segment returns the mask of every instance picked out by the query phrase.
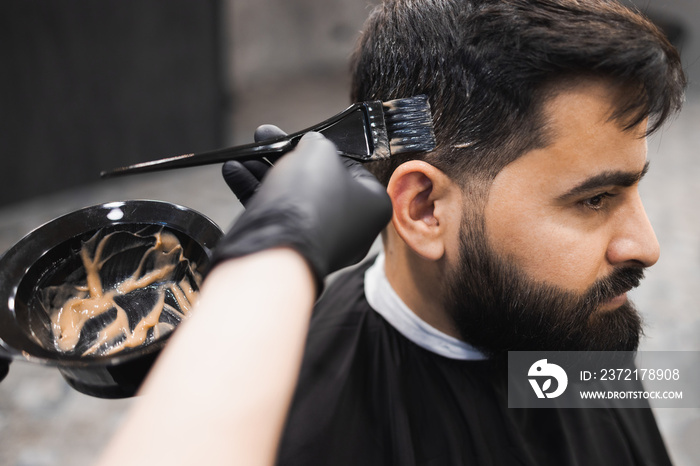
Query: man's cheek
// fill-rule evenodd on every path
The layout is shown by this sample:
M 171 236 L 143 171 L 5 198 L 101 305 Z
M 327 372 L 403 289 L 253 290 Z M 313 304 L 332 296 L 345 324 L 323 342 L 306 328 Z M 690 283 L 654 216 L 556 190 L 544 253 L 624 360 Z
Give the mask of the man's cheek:
M 595 241 L 591 241 L 590 237 L 572 234 L 564 229 L 554 227 L 550 228 L 533 228 L 524 233 L 519 237 L 514 237 L 504 245 L 505 252 L 499 254 L 519 267 L 529 277 L 536 281 L 551 284 L 565 290 L 580 293 L 587 291 L 590 287 L 601 275 L 605 276 L 605 268 L 604 264 L 605 250 Z

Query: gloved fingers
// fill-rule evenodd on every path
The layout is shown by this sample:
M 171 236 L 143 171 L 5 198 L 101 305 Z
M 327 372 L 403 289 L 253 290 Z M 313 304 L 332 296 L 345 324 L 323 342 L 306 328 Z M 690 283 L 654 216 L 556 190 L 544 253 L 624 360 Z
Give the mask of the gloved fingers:
M 219 244 L 214 255 L 213 263 L 282 245 L 294 248 L 309 262 L 320 285 L 328 273 L 356 262 L 364 256 L 379 232 L 391 218 L 391 203 L 384 187 L 359 164 L 348 162 L 338 155 L 335 145 L 320 134 L 311 132 L 302 137 L 295 149 L 285 156 L 272 168 L 246 206 L 246 210 Z M 235 176 L 242 168 L 250 186 L 254 177 L 244 164 L 230 164 Z
M 244 162 L 243 163 L 254 175 L 258 180 L 261 180 L 268 169 L 275 164 L 283 154 L 278 154 L 274 155 L 268 155 L 259 160 L 252 160 Z M 265 124 L 257 127 L 254 134 L 254 142 L 263 142 L 280 137 L 286 136 L 288 134 L 276 126 L 269 124 Z
M 374 175 L 365 168 L 362 163 L 356 160 L 346 157 L 341 157 L 343 164 L 352 177 L 354 179 L 364 185 L 369 185 L 380 184 Z
M 311 161 L 313 157 L 317 157 L 315 161 L 318 171 L 324 171 L 324 177 L 345 184 L 345 188 L 336 191 L 345 193 L 331 202 L 337 212 L 343 212 L 343 220 L 336 220 L 342 223 L 350 217 L 357 228 L 351 241 L 358 242 L 356 246 L 348 249 L 356 249 L 359 253 L 358 259 L 362 258 L 371 245 L 377 233 L 382 230 L 391 219 L 392 211 L 392 204 L 384 186 L 359 162 L 346 157 L 338 156 L 334 145 L 321 134 L 311 132 L 303 136 L 297 147 L 303 150 L 306 162 Z M 346 242 L 350 239 L 339 233 L 337 237 Z
M 304 152 L 304 154 L 314 157 L 317 156 L 338 157 L 336 145 L 320 133 L 311 131 L 304 134 L 297 145 L 295 152 Z
M 260 159 L 254 159 L 242 162 L 243 166 L 248 169 L 255 178 L 260 182 L 269 169 L 282 155 L 268 155 Z M 257 127 L 254 134 L 254 138 L 255 142 L 262 142 L 279 137 L 285 136 L 288 134 L 276 126 L 269 124 L 265 124 Z
M 304 179 L 315 173 L 322 172 L 329 169 L 342 169 L 337 152 L 336 146 L 321 134 L 317 132 L 308 132 L 302 136 L 294 150 L 285 155 L 285 157 L 280 160 L 277 165 L 283 165 L 290 173 L 297 173 L 299 177 L 298 183 L 302 183 L 300 189 L 309 186 L 309 182 L 304 184 Z
M 255 159 L 242 162 L 238 161 L 230 161 L 224 164 L 222 168 L 222 174 L 226 183 L 242 204 L 246 206 L 250 199 L 259 187 L 261 181 L 269 169 L 280 156 L 271 156 L 261 159 Z M 255 141 L 259 142 L 286 135 L 286 133 L 276 126 L 272 125 L 261 125 L 256 130 L 254 136 Z
M 316 132 L 309 132 L 302 137 L 297 147 L 304 151 L 304 156 L 308 160 L 312 157 L 320 157 L 318 161 L 319 169 L 332 170 L 332 166 L 344 167 L 349 176 L 349 181 L 355 184 L 350 190 L 358 192 L 356 202 L 362 202 L 372 199 L 379 204 L 376 211 L 383 213 L 381 217 L 389 210 L 389 218 L 391 214 L 391 203 L 385 188 L 359 161 L 346 157 L 338 156 L 335 145 L 321 134 Z M 328 176 L 333 177 L 329 171 Z M 360 191 L 366 191 L 361 195 Z
M 358 222 L 362 223 L 364 231 L 373 232 L 381 230 L 387 225 L 391 218 L 393 209 L 391 200 L 385 188 L 360 162 L 342 157 L 344 165 L 348 171 L 355 185 L 355 193 L 352 197 L 356 205 L 361 207 L 363 212 L 359 217 Z M 371 246 L 371 239 L 367 247 Z
M 354 180 L 375 195 L 381 196 L 386 193 L 386 188 L 380 184 L 374 175 L 365 168 L 361 162 L 347 157 L 341 157 L 343 164 Z
M 243 163 L 234 160 L 225 163 L 222 168 L 222 174 L 226 183 L 242 204 L 246 206 L 250 199 L 259 187 L 260 181 Z
M 242 164 L 258 182 L 262 181 L 268 170 L 273 166 L 273 162 L 266 158 L 265 160 L 261 159 L 254 159 L 246 161 L 241 162 Z M 275 157 L 275 161 L 280 157 Z
M 255 142 L 261 142 L 283 136 L 288 134 L 282 130 L 278 127 L 274 125 L 269 124 L 265 124 L 260 126 L 255 130 L 254 137 Z
M 0 358 L 0 381 L 2 381 L 7 375 L 9 371 L 9 361 L 3 360 L 5 359 Z

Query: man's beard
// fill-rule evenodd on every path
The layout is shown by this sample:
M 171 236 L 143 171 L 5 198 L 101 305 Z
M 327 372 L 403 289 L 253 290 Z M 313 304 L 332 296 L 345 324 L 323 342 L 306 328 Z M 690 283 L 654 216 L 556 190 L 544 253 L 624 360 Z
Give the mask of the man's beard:
M 488 244 L 482 227 L 464 222 L 461 234 L 460 261 L 447 278 L 443 304 L 464 340 L 489 356 L 502 355 L 508 351 L 633 351 L 637 349 L 642 332 L 641 316 L 629 300 L 616 310 L 597 310 L 604 302 L 637 286 L 644 275 L 642 267 L 622 267 L 615 270 L 610 276 L 598 281 L 584 294 L 574 293 L 549 284 L 533 280 L 519 267 L 498 257 Z

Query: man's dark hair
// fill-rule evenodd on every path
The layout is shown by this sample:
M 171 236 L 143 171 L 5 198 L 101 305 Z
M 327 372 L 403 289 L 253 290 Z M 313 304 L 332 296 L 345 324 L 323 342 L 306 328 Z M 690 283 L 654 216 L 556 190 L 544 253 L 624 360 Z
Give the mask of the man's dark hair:
M 371 13 L 352 60 L 352 101 L 389 100 L 423 94 L 428 95 L 432 108 L 438 148 L 433 153 L 395 156 L 389 161 L 372 163 L 368 167 L 386 185 L 396 166 L 410 159 L 423 158 L 456 179 L 467 172 L 489 181 L 506 165 L 527 151 L 546 145 L 546 125 L 542 113 L 542 104 L 556 85 L 588 77 L 603 77 L 623 89 L 612 117 L 625 129 L 631 129 L 649 117 L 648 134 L 653 132 L 682 105 L 685 80 L 678 53 L 657 27 L 640 14 L 609 0 L 386 0 Z

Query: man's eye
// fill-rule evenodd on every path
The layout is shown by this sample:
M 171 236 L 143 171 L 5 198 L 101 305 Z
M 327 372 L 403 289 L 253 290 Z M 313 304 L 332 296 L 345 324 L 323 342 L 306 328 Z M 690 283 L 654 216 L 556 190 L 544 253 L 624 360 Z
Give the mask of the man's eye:
M 585 207 L 592 210 L 599 210 L 606 206 L 606 200 L 615 196 L 613 194 L 606 192 L 604 193 L 598 194 L 589 198 L 582 200 L 581 204 Z

